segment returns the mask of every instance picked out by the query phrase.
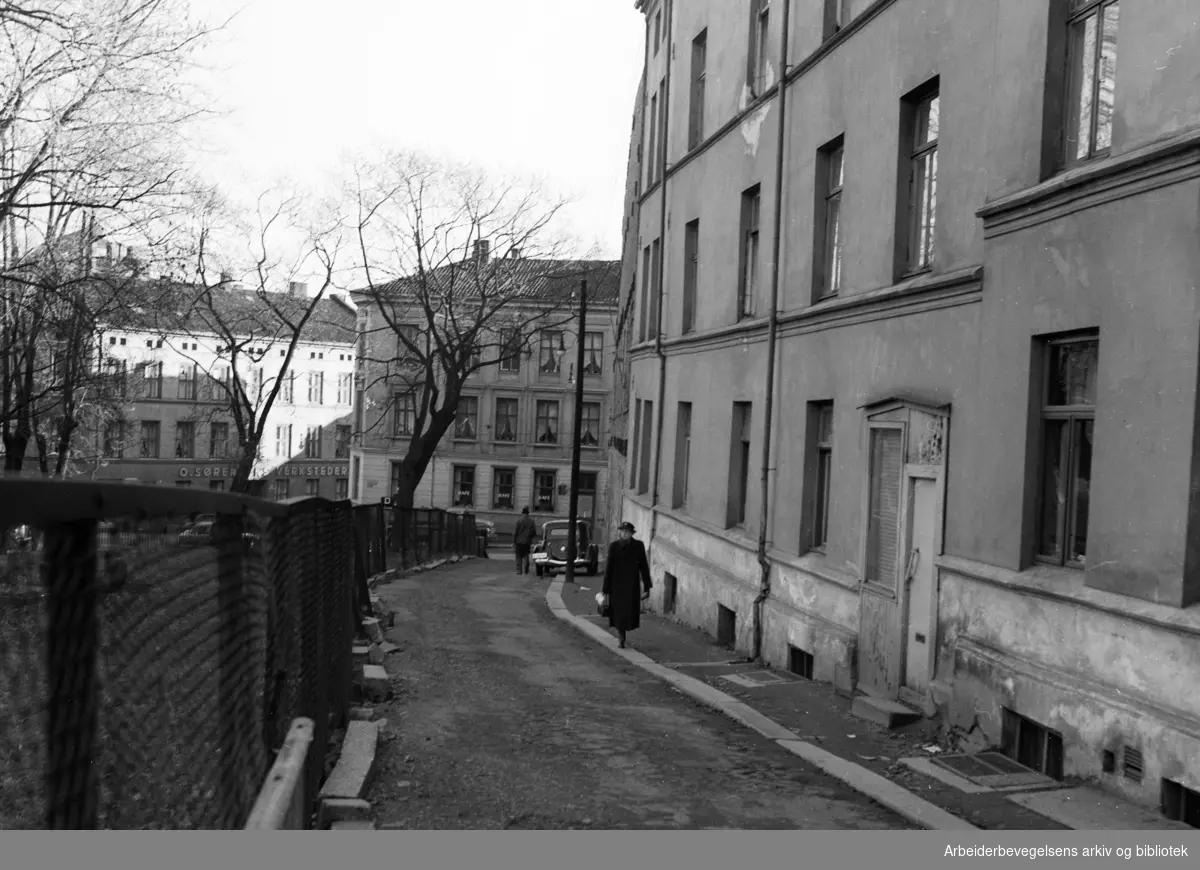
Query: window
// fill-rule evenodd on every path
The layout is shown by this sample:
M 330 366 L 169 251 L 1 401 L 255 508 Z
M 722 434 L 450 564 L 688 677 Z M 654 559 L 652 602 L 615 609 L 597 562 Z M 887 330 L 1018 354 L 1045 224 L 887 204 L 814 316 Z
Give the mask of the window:
M 559 405 L 558 401 L 544 400 L 538 400 L 536 406 L 536 442 L 542 444 L 556 444 L 558 440 Z
M 274 498 L 277 500 L 282 500 L 290 498 L 290 478 L 278 478 L 273 481 L 274 487 Z
M 737 316 L 738 320 L 753 316 L 757 285 L 757 269 L 759 257 L 759 223 L 761 207 L 761 187 L 756 185 L 742 194 L 740 260 Z
M 144 459 L 158 459 L 160 455 L 160 423 L 156 421 L 141 421 L 141 443 L 140 456 Z
M 580 496 L 594 496 L 597 490 L 598 478 L 597 472 L 586 472 L 580 471 L 578 480 L 579 482 L 578 489 Z
M 403 479 L 403 462 L 391 462 L 391 490 L 390 494 L 393 496 L 400 491 L 401 483 Z
M 808 462 L 812 476 L 812 483 L 805 487 L 811 498 L 806 511 L 810 529 L 801 547 L 801 552 L 810 549 L 823 550 L 828 538 L 830 487 L 832 468 L 832 439 L 833 405 L 831 401 L 809 402 L 808 408 L 807 445 Z
M 587 447 L 595 447 L 599 445 L 600 432 L 601 406 L 598 402 L 583 402 L 582 407 L 582 416 L 580 430 L 580 444 Z
M 583 371 L 586 376 L 601 376 L 603 371 L 603 332 L 585 332 L 584 360 Z
M 348 478 L 335 478 L 335 493 L 334 498 L 338 500 L 344 500 L 349 498 L 349 482 Z
M 178 488 L 192 488 L 192 481 L 188 480 L 177 480 L 174 485 Z
M 104 458 L 119 459 L 123 458 L 124 452 L 124 421 L 116 420 L 106 424 L 103 435 L 102 454 Z
M 650 483 L 651 459 L 651 443 L 653 427 L 653 402 L 646 399 L 643 403 L 643 414 L 640 429 L 640 442 L 638 458 L 638 494 L 644 494 L 649 491 Z
M 476 440 L 478 427 L 478 397 L 460 397 L 457 407 L 454 438 L 458 439 L 469 440 Z
M 897 557 L 899 541 L 899 508 L 903 460 L 902 449 L 902 430 L 898 427 L 873 427 L 869 431 L 869 480 L 866 553 L 864 577 L 865 582 L 875 584 L 894 592 L 897 580 Z
M 935 243 L 940 100 L 935 84 L 924 88 L 916 95 L 906 98 L 904 111 L 908 121 L 901 129 L 910 134 L 903 151 L 908 163 L 907 173 L 908 187 L 906 203 L 907 249 L 905 253 L 903 270 L 906 274 L 931 269 L 936 253 Z
M 765 92 L 767 85 L 767 73 L 769 60 L 767 55 L 770 17 L 769 10 L 769 0 L 751 0 L 750 6 L 751 10 L 750 43 L 748 55 L 747 83 L 753 96 L 758 96 Z
M 559 373 L 561 369 L 561 358 L 565 350 L 563 343 L 563 337 L 561 331 L 543 330 L 540 339 L 539 362 L 539 373 Z
M 350 454 L 351 438 L 352 429 L 350 425 L 337 425 L 335 428 L 335 449 L 334 458 L 339 459 L 348 459 Z
M 847 8 L 847 0 L 824 0 L 824 39 L 828 39 L 845 27 L 849 20 L 849 12 Z
M 107 359 L 105 363 L 105 373 L 107 377 L 111 394 L 116 397 L 125 398 L 128 391 L 127 362 L 123 360 Z
M 145 384 L 145 394 L 146 398 L 155 399 L 161 399 L 163 395 L 162 389 L 163 371 L 163 363 L 159 362 L 157 363 L 145 363 L 143 366 L 143 373 Z
M 308 372 L 308 404 L 323 404 L 323 382 L 324 384 L 323 372 Z
M 650 103 L 648 131 L 648 144 L 646 152 L 646 158 L 647 168 L 646 172 L 647 180 L 647 188 L 651 187 L 657 180 L 658 163 L 657 159 L 658 149 L 657 143 L 658 117 L 658 94 L 652 94 Z
M 228 442 L 229 424 L 224 422 L 214 422 L 210 424 L 210 445 L 209 456 L 212 458 L 223 458 L 227 456 L 229 446 Z
M 323 434 L 321 426 L 310 426 L 306 428 L 304 451 L 305 458 L 311 458 L 309 459 L 321 458 L 322 454 L 322 436 Z
M 305 495 L 310 497 L 319 495 L 319 479 L 315 478 L 307 478 L 305 482 Z
M 648 316 L 650 289 L 652 285 L 651 272 L 651 246 L 647 245 L 643 251 L 642 280 L 643 293 L 640 298 L 639 341 L 643 342 L 647 340 L 648 330 Z
M 295 376 L 294 372 L 287 372 L 283 377 L 281 388 L 281 399 L 284 404 L 294 404 L 294 384 Z
M 276 427 L 276 457 L 290 457 L 292 450 L 292 429 L 291 425 L 280 425 Z
M 177 421 L 174 458 L 195 458 L 195 424 L 191 421 Z
M 514 494 L 515 484 L 515 469 L 494 469 L 492 506 L 496 509 L 513 509 L 515 502 Z
M 835 296 L 841 288 L 843 253 L 842 203 L 844 154 L 843 138 L 839 137 L 818 152 L 817 163 L 817 188 L 821 198 L 817 205 L 818 210 L 814 224 L 816 232 L 816 248 L 814 285 L 817 289 L 817 300 Z
M 1106 154 L 1111 146 L 1114 100 L 1119 3 L 1114 0 L 1072 0 L 1073 15 L 1068 26 L 1068 41 L 1069 98 L 1065 140 L 1065 154 L 1068 164 Z
M 659 323 L 661 302 L 662 255 L 660 239 L 655 239 L 651 246 L 651 263 L 650 290 L 648 306 L 648 338 L 654 339 L 660 335 Z
M 687 500 L 690 459 L 692 404 L 688 402 L 679 402 L 677 406 L 677 416 L 672 507 L 679 508 L 685 505 Z
M 684 244 L 684 262 L 682 308 L 682 333 L 687 334 L 695 330 L 696 305 L 698 286 L 698 257 L 700 220 L 694 220 L 685 225 Z
M 516 373 L 520 371 L 521 338 L 518 330 L 506 330 L 501 333 L 501 351 L 499 368 L 501 372 Z
M 661 47 L 662 33 L 662 11 L 660 10 L 655 14 L 654 25 L 654 55 L 657 55 Z
M 1098 361 L 1098 339 L 1093 335 L 1052 340 L 1047 344 L 1043 396 L 1037 551 L 1038 560 L 1082 569 L 1085 564 Z
M 412 436 L 415 426 L 415 393 L 397 393 L 393 398 L 393 435 L 398 436 Z
M 340 405 L 348 405 L 352 403 L 352 395 L 353 373 L 339 373 L 337 381 L 337 403 Z
M 495 440 L 513 442 L 517 440 L 518 426 L 518 400 L 514 398 L 496 398 L 496 407 Z
M 226 482 L 223 480 L 209 480 L 209 491 L 225 491 L 226 487 Z
M 474 505 L 474 493 L 475 469 L 471 466 L 454 466 L 453 475 L 453 506 L 471 507 Z
M 260 367 L 255 367 L 251 373 L 252 377 L 251 398 L 256 400 L 262 397 L 264 385 L 264 370 Z
M 734 402 L 733 406 L 731 440 L 730 467 L 729 473 L 726 526 L 731 527 L 743 524 L 746 520 L 746 512 L 750 462 L 750 448 L 751 402 Z
M 406 367 L 416 365 L 420 359 L 417 329 L 415 325 L 407 324 L 401 324 L 396 327 L 396 358 L 402 366 Z
M 631 490 L 637 487 L 638 473 L 640 463 L 639 455 L 640 451 L 640 436 L 643 408 L 643 400 L 637 399 L 635 403 L 635 409 L 633 420 L 632 455 L 628 464 L 628 471 L 629 475 L 628 486 Z
M 704 131 L 704 112 L 707 42 L 707 28 L 696 36 L 692 43 L 691 74 L 691 100 L 689 120 L 688 147 L 690 151 L 695 148 L 703 141 Z
M 556 471 L 535 471 L 535 498 L 534 509 L 540 512 L 553 512 L 555 508 Z
M 193 401 L 197 399 L 197 367 L 194 365 L 185 365 L 180 368 L 178 383 L 178 398 Z

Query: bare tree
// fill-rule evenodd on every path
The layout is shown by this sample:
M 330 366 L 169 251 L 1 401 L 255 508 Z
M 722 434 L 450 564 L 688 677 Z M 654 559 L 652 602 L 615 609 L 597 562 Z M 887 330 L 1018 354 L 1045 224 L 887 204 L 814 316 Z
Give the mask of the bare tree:
M 580 281 L 588 276 L 595 285 L 612 266 L 602 261 L 568 259 L 569 242 L 555 231 L 556 218 L 566 202 L 549 196 L 536 184 L 489 179 L 485 174 L 408 154 L 385 154 L 377 160 L 357 163 L 347 193 L 353 209 L 359 259 L 356 264 L 366 287 L 356 292 L 365 340 L 359 351 L 361 392 L 387 395 L 380 403 L 373 400 L 373 420 L 362 422 L 363 435 L 373 433 L 400 414 L 406 422 L 398 491 L 394 495 L 400 505 L 408 507 L 441 439 L 455 422 L 463 385 L 474 373 L 528 356 L 535 333 L 564 326 L 575 317 Z M 561 365 L 561 349 L 551 348 L 552 364 Z

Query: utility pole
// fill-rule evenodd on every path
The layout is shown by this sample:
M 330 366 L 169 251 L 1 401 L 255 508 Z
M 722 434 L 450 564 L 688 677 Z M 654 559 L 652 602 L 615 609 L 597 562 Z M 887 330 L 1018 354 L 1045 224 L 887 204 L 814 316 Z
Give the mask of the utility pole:
M 581 454 L 581 438 L 584 368 L 587 292 L 587 278 L 581 280 L 580 295 L 579 324 L 577 339 L 577 360 L 575 368 L 575 393 L 571 475 L 569 502 L 569 527 L 567 545 L 567 562 L 564 583 L 574 583 L 575 563 L 578 556 L 578 534 L 576 526 L 578 519 L 578 496 Z

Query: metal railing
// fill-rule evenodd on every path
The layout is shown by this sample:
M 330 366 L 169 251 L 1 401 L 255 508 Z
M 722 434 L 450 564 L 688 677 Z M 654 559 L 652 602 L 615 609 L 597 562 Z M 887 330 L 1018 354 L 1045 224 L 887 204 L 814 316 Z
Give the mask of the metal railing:
M 305 751 L 293 811 L 307 827 L 323 777 L 330 730 L 344 727 L 351 698 L 353 638 L 368 607 L 366 577 L 387 568 L 385 516 L 382 508 L 311 498 L 275 503 L 239 495 L 144 486 L 16 479 L 0 483 L 0 829 L 242 828 L 272 768 L 289 750 L 297 721 L 311 720 L 311 751 Z M 214 518 L 188 526 L 198 514 Z
M 477 531 L 474 513 L 455 513 L 435 508 L 405 508 L 393 506 L 384 509 L 390 512 L 387 529 L 387 549 L 398 557 L 397 567 L 405 569 L 445 558 L 484 555 L 486 551 L 483 538 Z

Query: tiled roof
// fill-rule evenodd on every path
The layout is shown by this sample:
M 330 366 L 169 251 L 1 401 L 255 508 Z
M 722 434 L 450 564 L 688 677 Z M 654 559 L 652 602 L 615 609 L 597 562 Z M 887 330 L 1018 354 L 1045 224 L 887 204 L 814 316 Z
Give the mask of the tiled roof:
M 492 292 L 499 293 L 502 285 L 511 282 L 511 289 L 505 289 L 503 294 L 517 300 L 544 301 L 568 301 L 578 289 L 581 279 L 588 278 L 588 305 L 616 305 L 619 297 L 621 262 L 605 260 L 572 260 L 517 258 L 489 258 L 484 268 L 490 270 L 482 279 Z M 476 281 L 476 261 L 469 259 L 432 270 L 425 276 L 426 286 L 432 289 L 439 287 L 449 289 L 455 287 L 470 288 Z M 379 285 L 375 290 L 367 287 L 353 292 L 357 295 L 403 296 L 407 291 L 415 294 L 419 279 L 413 275 Z M 469 298 L 469 290 L 464 290 L 464 295 Z

